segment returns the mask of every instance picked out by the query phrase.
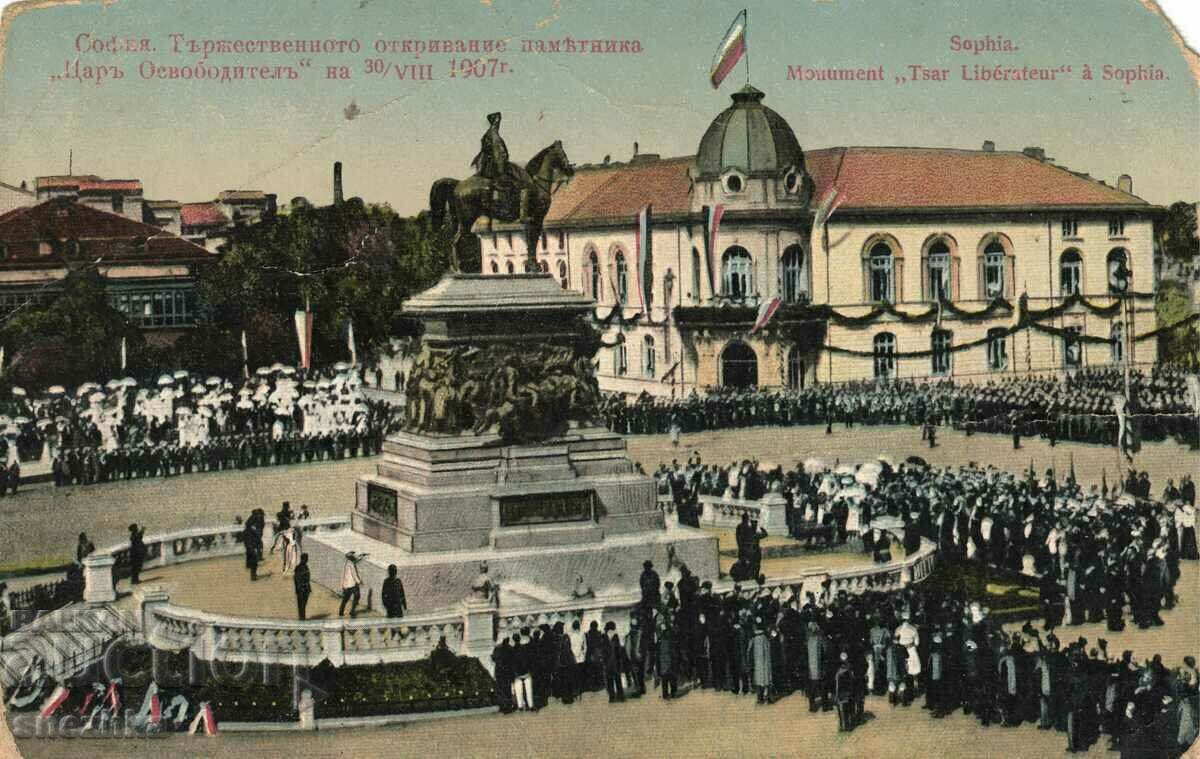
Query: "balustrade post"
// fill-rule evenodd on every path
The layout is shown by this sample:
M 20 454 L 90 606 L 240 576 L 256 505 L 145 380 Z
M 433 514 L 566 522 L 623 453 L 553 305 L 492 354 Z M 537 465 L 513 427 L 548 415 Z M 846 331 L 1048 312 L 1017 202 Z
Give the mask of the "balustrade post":
M 489 672 L 493 674 L 493 664 L 491 654 L 495 645 L 495 632 L 497 621 L 497 611 L 490 601 L 476 598 L 468 598 L 462 604 L 461 608 L 463 620 L 463 637 L 458 654 L 477 658 Z
M 342 666 L 345 662 L 345 652 L 342 631 L 344 623 L 340 620 L 325 621 L 321 626 L 323 656 L 329 659 L 334 666 Z
M 178 559 L 175 549 L 175 541 L 163 538 L 160 542 L 161 566 L 168 566 L 176 564 Z
M 315 700 L 310 689 L 305 688 L 301 692 L 298 704 L 300 730 L 310 730 L 308 731 L 316 730 L 315 707 Z
M 154 623 L 154 609 L 166 605 L 169 601 L 169 595 L 164 589 L 156 585 L 151 586 L 139 586 L 135 593 L 135 599 L 139 614 L 137 618 L 141 634 L 148 639 Z
M 100 604 L 113 602 L 117 598 L 113 574 L 116 558 L 110 554 L 93 554 L 86 557 L 83 562 L 84 574 L 84 601 L 89 604 Z
M 789 532 L 787 522 L 787 504 L 786 497 L 781 493 L 771 492 L 764 495 L 757 503 L 759 511 L 759 527 L 765 530 L 770 536 L 787 536 Z

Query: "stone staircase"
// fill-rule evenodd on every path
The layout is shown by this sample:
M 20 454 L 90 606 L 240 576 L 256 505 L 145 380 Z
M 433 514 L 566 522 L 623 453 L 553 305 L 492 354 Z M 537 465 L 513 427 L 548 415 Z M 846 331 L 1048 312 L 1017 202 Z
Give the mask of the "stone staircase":
M 30 661 L 36 656 L 40 656 L 45 664 L 45 671 L 54 679 L 70 677 L 103 658 L 111 643 L 134 632 L 136 627 L 129 612 L 106 605 L 92 605 L 76 603 L 42 616 L 0 640 L 0 685 L 7 689 L 17 684 Z

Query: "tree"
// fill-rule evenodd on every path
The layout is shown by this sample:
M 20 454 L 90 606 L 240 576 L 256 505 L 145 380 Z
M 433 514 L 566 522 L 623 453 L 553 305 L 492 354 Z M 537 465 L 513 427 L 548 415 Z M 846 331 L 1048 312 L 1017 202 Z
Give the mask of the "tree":
M 1158 231 L 1158 237 L 1161 250 L 1168 259 L 1174 262 L 1190 264 L 1200 256 L 1200 240 L 1197 229 L 1197 213 L 1196 204 L 1179 201 L 1169 207 L 1165 216 L 1161 219 Z
M 119 375 L 121 339 L 125 338 L 129 369 L 136 371 L 139 356 L 146 352 L 145 341 L 139 330 L 127 322 L 123 314 L 111 306 L 108 300 L 104 278 L 93 270 L 70 272 L 63 282 L 62 292 L 47 304 L 28 307 L 13 314 L 0 330 L 0 340 L 14 358 L 4 373 L 14 384 L 42 387 L 51 384 L 75 384 Z

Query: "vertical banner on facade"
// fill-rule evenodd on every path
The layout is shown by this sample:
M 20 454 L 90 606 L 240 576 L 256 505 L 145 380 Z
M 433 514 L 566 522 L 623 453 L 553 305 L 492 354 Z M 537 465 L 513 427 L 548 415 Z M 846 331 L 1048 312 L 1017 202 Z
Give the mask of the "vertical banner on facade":
M 351 365 L 357 365 L 357 353 L 356 349 L 353 324 L 352 320 L 348 320 L 347 335 L 348 346 L 351 357 Z
M 303 368 L 308 371 L 311 367 L 311 354 L 312 318 L 312 311 L 302 310 L 297 310 L 294 315 L 295 325 L 299 348 L 300 362 Z
M 652 281 L 652 244 L 650 231 L 651 223 L 651 207 L 647 206 L 640 211 L 637 216 L 635 234 L 635 254 L 637 258 L 635 265 L 637 280 L 637 289 L 642 312 L 649 316 L 648 307 L 648 294 Z
M 248 352 L 247 337 L 244 328 L 241 332 L 241 343 L 243 359 L 243 370 L 244 378 L 249 379 L 248 360 Z
M 127 347 L 126 338 L 122 336 L 120 347 L 120 367 L 123 373 L 126 369 L 127 363 Z
M 723 205 L 719 204 L 713 206 L 703 206 L 702 211 L 704 226 L 705 259 L 708 273 L 710 292 L 714 297 L 717 293 L 717 268 L 716 264 L 717 246 L 716 242 L 719 226 L 724 210 Z

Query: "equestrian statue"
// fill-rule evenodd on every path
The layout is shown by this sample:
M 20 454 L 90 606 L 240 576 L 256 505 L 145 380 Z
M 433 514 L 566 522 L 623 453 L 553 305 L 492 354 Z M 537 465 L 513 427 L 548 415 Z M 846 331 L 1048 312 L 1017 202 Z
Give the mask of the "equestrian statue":
M 481 140 L 481 150 L 471 164 L 477 173 L 466 180 L 443 178 L 433 183 L 430 193 L 431 221 L 439 229 L 447 218 L 455 225 L 450 254 L 452 272 L 459 272 L 459 246 L 480 218 L 486 218 L 489 230 L 494 222 L 519 223 L 523 225 L 528 254 L 524 265 L 524 272 L 537 272 L 536 245 L 542 234 L 543 222 L 550 206 L 552 194 L 559 184 L 574 173 L 560 141 L 556 141 L 536 154 L 523 168 L 510 162 L 507 147 L 500 133 L 501 113 L 488 114 L 489 127 Z

